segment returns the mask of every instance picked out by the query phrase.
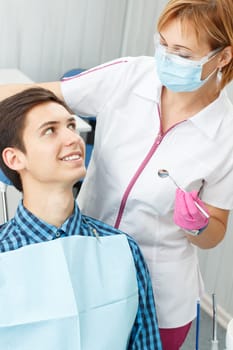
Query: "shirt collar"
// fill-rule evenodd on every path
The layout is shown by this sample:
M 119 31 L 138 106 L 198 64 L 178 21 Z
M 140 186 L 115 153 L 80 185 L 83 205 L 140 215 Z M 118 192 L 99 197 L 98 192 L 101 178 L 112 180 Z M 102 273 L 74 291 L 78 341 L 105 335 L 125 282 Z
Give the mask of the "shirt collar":
M 152 66 L 147 73 L 144 74 L 140 81 L 140 84 L 137 84 L 133 92 L 134 93 L 139 96 L 143 98 L 151 100 L 157 102 L 155 103 L 160 103 L 160 99 L 162 86 L 160 81 L 158 78 L 156 71 L 156 67 L 154 59 L 153 60 L 151 64 L 152 64 Z
M 77 234 L 80 232 L 81 220 L 81 213 L 78 207 L 76 202 L 74 200 L 74 209 L 73 213 L 70 217 L 66 219 L 64 223 L 58 228 L 57 227 L 47 223 L 41 219 L 37 217 L 27 209 L 24 206 L 22 200 L 17 209 L 14 219 L 20 230 L 24 232 L 32 235 L 37 238 L 37 242 L 47 241 L 56 238 L 58 232 L 63 233 L 64 236 L 69 236 Z
M 218 98 L 211 103 L 193 117 L 192 117 L 188 120 L 191 122 L 198 128 L 208 137 L 211 139 L 215 139 L 214 138 L 218 132 L 219 129 L 225 116 L 229 115 L 229 103 L 227 95 L 225 90 L 222 90 Z

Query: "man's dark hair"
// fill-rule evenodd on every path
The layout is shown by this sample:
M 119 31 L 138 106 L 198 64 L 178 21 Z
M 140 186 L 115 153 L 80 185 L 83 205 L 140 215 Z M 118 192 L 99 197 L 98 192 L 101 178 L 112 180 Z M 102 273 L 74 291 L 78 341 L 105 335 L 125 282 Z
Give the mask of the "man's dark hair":
M 4 163 L 2 156 L 3 150 L 7 147 L 15 147 L 24 152 L 26 152 L 22 137 L 25 126 L 26 115 L 32 108 L 40 104 L 48 102 L 54 102 L 63 106 L 69 113 L 73 114 L 70 108 L 52 92 L 43 88 L 36 87 L 34 88 L 30 88 L 5 99 L 0 102 L 0 167 L 4 173 L 11 181 L 16 188 L 20 191 L 22 191 L 22 183 L 18 172 L 11 169 Z

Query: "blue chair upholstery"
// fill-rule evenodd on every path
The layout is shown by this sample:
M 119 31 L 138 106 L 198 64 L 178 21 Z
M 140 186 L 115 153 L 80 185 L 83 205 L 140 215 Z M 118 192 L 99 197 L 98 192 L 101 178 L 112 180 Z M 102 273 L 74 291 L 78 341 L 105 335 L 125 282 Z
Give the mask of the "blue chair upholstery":
M 93 148 L 93 145 L 91 144 L 86 144 L 86 151 L 85 164 L 86 168 L 88 167 L 92 152 Z
M 85 69 L 79 68 L 76 68 L 72 69 L 66 72 L 62 75 L 61 80 L 64 78 L 67 78 L 72 77 L 81 73 L 85 71 Z
M 87 133 L 86 144 L 86 158 L 85 163 L 86 167 L 88 166 L 92 151 L 94 142 L 94 137 L 96 121 L 96 117 L 92 116 L 85 117 L 79 116 L 89 123 L 92 127 L 92 131 L 89 133 Z M 79 68 L 75 68 L 66 72 L 62 75 L 61 80 L 64 78 L 69 78 L 77 75 L 80 74 L 85 71 L 85 69 Z
M 0 181 L 5 184 L 8 185 L 12 185 L 12 183 L 6 176 L 0 168 Z
M 6 194 L 6 190 L 8 185 L 12 185 L 12 183 L 5 175 L 0 168 L 0 189 L 2 204 L 2 210 L 3 220 L 5 224 L 9 219 L 8 212 L 7 198 Z

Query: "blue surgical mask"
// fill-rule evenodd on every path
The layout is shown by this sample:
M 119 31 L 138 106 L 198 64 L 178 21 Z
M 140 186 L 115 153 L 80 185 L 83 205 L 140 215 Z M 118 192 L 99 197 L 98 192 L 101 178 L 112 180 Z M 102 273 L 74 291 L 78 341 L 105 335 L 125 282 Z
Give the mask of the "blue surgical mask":
M 196 90 L 203 86 L 208 80 L 216 70 L 213 71 L 206 79 L 202 80 L 201 79 L 203 65 L 211 59 L 216 53 L 220 51 L 220 49 L 215 50 L 211 52 L 206 56 L 199 60 L 193 60 L 181 57 L 179 55 L 167 52 L 166 47 L 160 44 L 157 44 L 155 53 L 157 72 L 161 83 L 169 89 L 175 92 L 188 92 Z

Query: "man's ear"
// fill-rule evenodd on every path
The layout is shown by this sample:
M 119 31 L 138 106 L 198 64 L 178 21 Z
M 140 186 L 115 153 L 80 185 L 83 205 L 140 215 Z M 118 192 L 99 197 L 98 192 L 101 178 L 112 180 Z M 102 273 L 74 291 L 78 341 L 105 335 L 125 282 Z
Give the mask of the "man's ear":
M 5 164 L 11 169 L 17 171 L 24 169 L 25 165 L 25 161 L 24 163 L 25 157 L 23 153 L 23 152 L 16 148 L 12 147 L 8 147 L 4 149 L 2 153 L 2 157 Z

